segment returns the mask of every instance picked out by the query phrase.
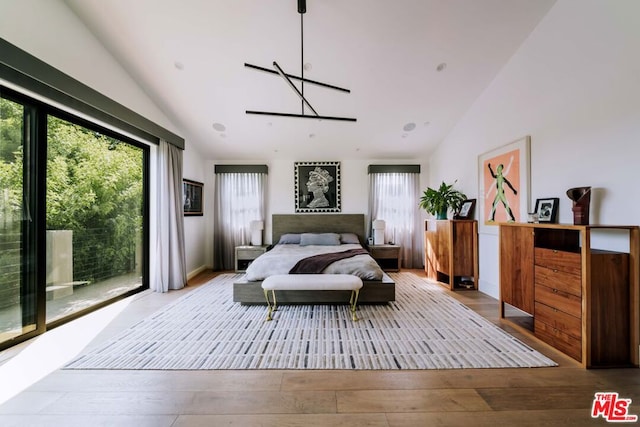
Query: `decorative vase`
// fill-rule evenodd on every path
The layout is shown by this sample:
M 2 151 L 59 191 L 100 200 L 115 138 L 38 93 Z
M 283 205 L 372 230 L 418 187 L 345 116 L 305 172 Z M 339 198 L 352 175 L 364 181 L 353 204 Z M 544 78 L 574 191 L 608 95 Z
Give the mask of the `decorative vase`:
M 574 225 L 589 225 L 589 214 L 591 187 L 587 186 L 585 187 L 577 187 L 567 190 L 567 195 L 573 202 L 573 206 L 572 208 L 574 220 Z

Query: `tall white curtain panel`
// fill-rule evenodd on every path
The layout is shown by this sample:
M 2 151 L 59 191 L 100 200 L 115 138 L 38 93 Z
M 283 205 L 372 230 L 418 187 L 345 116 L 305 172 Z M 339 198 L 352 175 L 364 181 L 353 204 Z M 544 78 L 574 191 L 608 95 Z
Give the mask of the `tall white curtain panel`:
M 157 268 L 150 286 L 153 291 L 160 292 L 166 292 L 173 289 L 182 289 L 187 282 L 182 189 L 183 167 L 183 158 L 181 149 L 160 139 L 158 152 L 157 187 L 157 207 L 156 248 L 155 252 Z
M 378 221 L 384 221 L 384 243 L 392 243 L 401 246 L 402 256 L 402 268 L 422 268 L 422 236 L 420 224 L 420 214 L 418 206 L 419 182 L 419 173 L 391 172 L 369 172 L 369 179 L 370 186 L 369 195 L 369 218 L 371 222 Z
M 251 245 L 252 223 L 256 225 L 256 221 L 264 221 L 265 211 L 265 194 L 267 174 L 251 172 L 215 173 L 215 215 L 214 238 L 214 268 L 218 270 L 235 270 L 234 262 L 235 246 Z

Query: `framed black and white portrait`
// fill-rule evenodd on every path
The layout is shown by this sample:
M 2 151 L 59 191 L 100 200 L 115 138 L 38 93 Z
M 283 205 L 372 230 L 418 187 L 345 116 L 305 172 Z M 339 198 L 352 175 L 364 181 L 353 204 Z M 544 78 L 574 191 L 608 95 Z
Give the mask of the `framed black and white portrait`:
M 295 162 L 295 212 L 300 213 L 313 212 L 320 213 L 341 211 L 340 186 L 340 162 Z
M 203 183 L 186 179 L 183 179 L 183 207 L 185 216 L 203 216 Z
M 558 208 L 559 198 L 547 198 L 543 199 L 536 199 L 535 213 L 537 213 L 539 222 L 556 223 L 557 221 L 557 212 Z

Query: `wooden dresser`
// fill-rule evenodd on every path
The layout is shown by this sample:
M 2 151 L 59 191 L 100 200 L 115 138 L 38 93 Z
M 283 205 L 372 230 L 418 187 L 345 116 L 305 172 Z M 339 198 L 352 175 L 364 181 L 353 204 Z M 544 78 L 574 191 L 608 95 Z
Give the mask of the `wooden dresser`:
M 504 223 L 500 225 L 500 297 L 501 317 L 511 321 L 509 306 L 517 307 L 514 323 L 531 331 L 538 338 L 577 360 L 585 367 L 609 367 L 638 366 L 639 324 L 639 279 L 640 231 L 636 226 L 571 225 Z M 623 233 L 630 243 L 628 252 L 605 251 L 591 248 L 592 230 Z M 523 313 L 529 316 L 530 322 L 521 322 Z
M 427 277 L 449 285 L 450 290 L 463 289 L 477 289 L 478 277 L 477 232 L 477 220 L 426 220 L 425 225 L 424 249 L 425 257 L 425 272 Z

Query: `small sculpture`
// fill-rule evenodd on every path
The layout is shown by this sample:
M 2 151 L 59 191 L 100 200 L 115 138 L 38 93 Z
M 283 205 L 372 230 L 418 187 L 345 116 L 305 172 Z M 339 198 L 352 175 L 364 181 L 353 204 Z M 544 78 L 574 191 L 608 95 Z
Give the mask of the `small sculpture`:
M 577 187 L 567 190 L 567 196 L 573 201 L 573 205 L 572 209 L 574 217 L 574 225 L 589 225 L 589 213 L 591 190 L 591 186 L 586 186 L 584 187 Z

